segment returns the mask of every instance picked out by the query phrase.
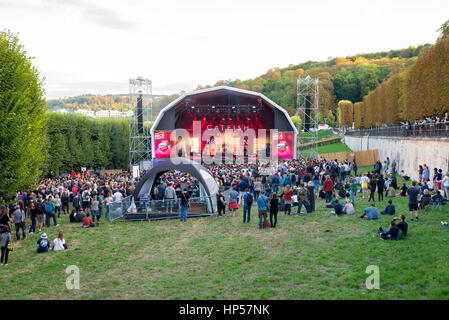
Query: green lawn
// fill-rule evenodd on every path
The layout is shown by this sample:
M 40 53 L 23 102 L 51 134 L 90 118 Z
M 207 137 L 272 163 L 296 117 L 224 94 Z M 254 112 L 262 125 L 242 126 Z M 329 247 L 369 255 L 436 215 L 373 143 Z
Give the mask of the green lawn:
M 318 200 L 317 211 L 309 216 L 286 216 L 280 212 L 277 229 L 259 230 L 256 209 L 252 210 L 251 224 L 242 225 L 241 208 L 236 217 L 215 217 L 193 218 L 184 223 L 175 220 L 103 224 L 98 228 L 84 229 L 78 224 L 69 224 L 67 215 L 61 219 L 61 226 L 44 230 L 52 241 L 60 230 L 64 232 L 69 248 L 66 252 L 35 253 L 36 233 L 24 241 L 16 242 L 7 267 L 2 266 L 0 289 L 5 299 L 384 299 L 449 299 L 449 262 L 447 258 L 447 245 L 449 228 L 441 226 L 440 220 L 448 220 L 447 209 L 421 212 L 419 222 L 410 222 L 407 212 L 407 199 L 394 199 L 398 213 L 406 214 L 409 225 L 409 237 L 403 241 L 384 241 L 373 235 L 379 226 L 386 228 L 391 217 L 381 216 L 379 221 L 366 221 L 358 218 L 368 202 L 358 194 L 355 215 L 338 218 L 330 215 L 322 200 Z M 68 290 L 65 285 L 66 281 L 65 267 L 76 264 L 80 269 L 80 290 Z M 365 268 L 370 265 L 377 265 L 380 269 L 380 290 L 367 290 Z M 383 210 L 388 201 L 375 204 Z
M 352 151 L 346 144 L 342 143 L 334 143 L 336 144 L 332 144 L 321 146 L 319 146 L 317 152 L 320 154 L 331 153 L 344 152 L 348 152 Z
M 332 130 L 320 130 L 322 131 L 318 131 L 317 135 L 319 139 L 320 138 L 328 137 L 332 135 Z M 305 132 L 301 132 L 300 134 L 299 132 L 299 137 L 310 137 L 314 135 L 316 133 L 309 132 L 303 133 Z

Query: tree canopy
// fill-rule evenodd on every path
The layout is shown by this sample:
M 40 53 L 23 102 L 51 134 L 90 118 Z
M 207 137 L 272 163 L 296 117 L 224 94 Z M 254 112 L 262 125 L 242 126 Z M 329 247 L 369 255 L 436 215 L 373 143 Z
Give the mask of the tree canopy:
M 20 45 L 17 37 L 9 32 L 0 32 L 0 168 L 0 197 L 4 197 L 36 182 L 41 174 L 41 165 L 46 155 L 46 133 L 47 117 L 46 112 L 47 108 L 39 72 L 33 66 L 22 45 Z

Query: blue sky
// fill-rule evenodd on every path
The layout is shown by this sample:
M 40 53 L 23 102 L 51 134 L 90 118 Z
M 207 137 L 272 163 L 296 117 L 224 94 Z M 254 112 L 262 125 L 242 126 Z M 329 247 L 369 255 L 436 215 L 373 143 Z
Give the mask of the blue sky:
M 67 97 L 86 93 L 99 94 L 128 93 L 128 79 L 140 75 L 153 80 L 153 94 L 166 94 L 193 89 L 198 85 L 212 84 L 221 79 L 246 79 L 256 77 L 272 67 L 282 67 L 312 60 L 327 60 L 328 58 L 395 49 L 435 42 L 439 26 L 448 19 L 449 0 L 408 1 L 401 0 L 353 1 L 334 1 L 316 0 L 312 1 L 232 0 L 223 1 L 209 0 L 176 1 L 56 0 L 0 0 L 0 28 L 19 34 L 20 41 L 44 77 L 47 98 Z

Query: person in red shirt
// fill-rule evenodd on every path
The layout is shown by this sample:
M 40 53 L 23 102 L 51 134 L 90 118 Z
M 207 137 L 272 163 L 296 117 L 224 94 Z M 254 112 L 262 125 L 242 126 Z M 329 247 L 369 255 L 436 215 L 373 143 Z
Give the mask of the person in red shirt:
M 283 191 L 283 194 L 285 202 L 285 213 L 286 215 L 288 211 L 289 216 L 291 213 L 292 195 L 293 193 L 290 187 L 290 185 L 287 185 Z
M 92 221 L 90 217 L 90 215 L 91 214 L 87 213 L 85 218 L 83 220 L 83 227 L 86 228 L 93 227 L 95 226 Z
M 325 192 L 325 202 L 328 203 L 332 201 L 332 193 L 334 190 L 334 184 L 332 180 L 329 175 L 327 175 L 323 185 L 323 189 Z

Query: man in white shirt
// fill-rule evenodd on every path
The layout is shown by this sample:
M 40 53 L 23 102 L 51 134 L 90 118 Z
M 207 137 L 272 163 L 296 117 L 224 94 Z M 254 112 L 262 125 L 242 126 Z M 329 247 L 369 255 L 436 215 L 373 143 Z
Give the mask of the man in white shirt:
M 113 201 L 116 202 L 121 202 L 123 197 L 122 193 L 120 192 L 118 191 L 120 190 L 116 190 L 116 191 L 113 195 Z

